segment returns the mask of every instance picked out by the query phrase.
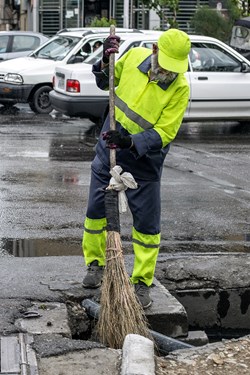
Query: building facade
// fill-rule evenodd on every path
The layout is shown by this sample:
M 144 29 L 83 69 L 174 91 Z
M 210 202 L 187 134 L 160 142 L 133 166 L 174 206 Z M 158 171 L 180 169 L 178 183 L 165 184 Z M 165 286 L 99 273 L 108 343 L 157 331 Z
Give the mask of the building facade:
M 16 29 L 34 31 L 38 31 L 46 35 L 50 36 L 54 35 L 57 31 L 64 28 L 81 27 L 85 27 L 90 26 L 92 20 L 96 17 L 100 18 L 104 17 L 108 19 L 115 18 L 118 27 L 126 27 L 142 29 L 167 29 L 168 26 L 166 20 L 168 16 L 172 16 L 170 11 L 166 8 L 164 12 L 166 17 L 161 21 L 154 11 L 145 8 L 141 0 L 0 0 L 0 30 L 7 30 Z M 179 10 L 177 16 L 177 21 L 181 30 L 189 31 L 191 18 L 198 6 L 203 5 L 209 5 L 209 0 L 179 0 Z

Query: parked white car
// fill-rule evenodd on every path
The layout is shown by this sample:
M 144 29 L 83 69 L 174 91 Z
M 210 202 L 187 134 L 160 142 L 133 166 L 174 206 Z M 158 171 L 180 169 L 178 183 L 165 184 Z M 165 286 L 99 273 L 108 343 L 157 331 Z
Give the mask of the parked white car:
M 2 61 L 29 55 L 30 53 L 44 43 L 50 39 L 48 37 L 40 33 L 29 31 L 19 31 L 13 30 L 15 31 L 0 31 L 0 61 Z
M 76 116 L 89 118 L 95 122 L 102 118 L 108 107 L 109 95 L 108 91 L 100 90 L 96 85 L 94 76 L 92 72 L 92 65 L 102 57 L 103 48 L 101 47 L 85 60 L 83 64 L 75 64 L 74 68 L 67 66 L 56 67 L 53 81 L 54 89 L 50 93 L 50 99 L 53 108 L 69 116 Z M 123 54 L 131 48 L 140 46 L 152 49 L 153 43 L 155 43 L 161 33 L 157 32 L 150 35 L 144 34 L 125 34 L 121 35 L 119 54 L 115 54 L 116 59 L 120 58 Z
M 37 113 L 50 113 L 52 109 L 49 96 L 49 93 L 52 89 L 52 78 L 54 73 L 55 67 L 82 62 L 91 53 L 94 42 L 98 40 L 103 41 L 109 34 L 109 28 L 92 28 L 85 28 L 77 31 L 64 31 L 60 32 L 39 48 L 38 48 L 27 57 L 19 58 L 0 63 L 0 104 L 7 106 L 13 105 L 17 103 L 29 103 L 31 109 Z M 144 35 L 143 32 L 131 29 L 117 29 L 117 34 L 135 34 Z
M 191 93 L 189 104 L 184 117 L 184 121 L 229 120 L 235 120 L 242 121 L 250 119 L 250 62 L 226 44 L 216 39 L 204 36 L 190 35 L 192 46 L 189 58 L 189 69 L 186 75 L 190 85 Z M 87 117 L 96 122 L 108 110 L 108 92 L 100 90 L 96 85 L 94 76 L 92 72 L 92 64 L 103 55 L 100 48 L 97 54 L 85 60 L 84 64 L 76 64 L 73 69 L 69 66 L 63 66 L 55 68 L 54 90 L 50 92 L 51 101 L 53 108 L 69 116 Z M 140 45 L 151 48 L 153 42 L 157 40 L 159 36 L 145 35 L 139 38 L 135 36 L 128 38 L 123 36 L 117 59 L 130 48 Z

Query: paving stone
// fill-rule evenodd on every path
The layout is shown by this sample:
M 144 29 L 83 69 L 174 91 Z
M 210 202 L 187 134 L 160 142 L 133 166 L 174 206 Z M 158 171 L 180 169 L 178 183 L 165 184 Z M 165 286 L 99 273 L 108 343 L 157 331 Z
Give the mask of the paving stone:
M 27 313 L 26 318 L 17 319 L 14 325 L 18 328 L 23 332 L 27 332 L 31 334 L 60 334 L 66 337 L 71 337 L 71 332 L 68 323 L 67 309 L 64 303 L 40 303 L 38 302 L 33 304 L 31 308 L 27 310 L 31 317 Z M 36 311 L 39 314 L 35 318 L 36 313 Z M 33 312 L 34 317 L 31 316 Z
M 130 334 L 126 336 L 123 344 L 122 355 L 122 360 L 121 375 L 155 375 L 154 352 L 154 342 L 144 337 L 137 334 Z

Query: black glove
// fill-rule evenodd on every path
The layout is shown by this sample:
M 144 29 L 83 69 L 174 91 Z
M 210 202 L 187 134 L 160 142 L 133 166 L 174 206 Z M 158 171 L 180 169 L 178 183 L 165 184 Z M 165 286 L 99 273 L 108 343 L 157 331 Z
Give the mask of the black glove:
M 109 62 L 109 58 L 110 54 L 119 52 L 119 47 L 120 37 L 116 35 L 111 35 L 105 39 L 103 45 L 103 57 L 102 59 L 103 63 L 108 64 Z
M 131 147 L 133 144 L 132 138 L 129 136 L 124 136 L 119 133 L 119 131 L 115 130 L 110 130 L 110 131 L 103 133 L 102 136 L 103 140 L 106 140 L 106 147 L 112 149 L 120 148 L 121 149 L 126 149 L 131 148 Z

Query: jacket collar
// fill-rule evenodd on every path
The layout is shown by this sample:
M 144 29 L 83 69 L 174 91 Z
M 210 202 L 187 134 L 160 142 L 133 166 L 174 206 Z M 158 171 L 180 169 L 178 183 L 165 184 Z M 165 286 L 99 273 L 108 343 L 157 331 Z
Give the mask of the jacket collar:
M 146 74 L 148 74 L 148 73 L 151 68 L 151 58 L 152 54 L 149 56 L 139 64 L 137 68 L 142 72 Z M 173 80 L 167 83 L 165 83 L 158 81 L 157 84 L 161 89 L 166 90 L 170 85 L 177 77 L 178 75 Z

